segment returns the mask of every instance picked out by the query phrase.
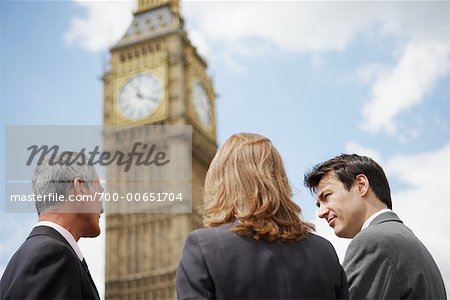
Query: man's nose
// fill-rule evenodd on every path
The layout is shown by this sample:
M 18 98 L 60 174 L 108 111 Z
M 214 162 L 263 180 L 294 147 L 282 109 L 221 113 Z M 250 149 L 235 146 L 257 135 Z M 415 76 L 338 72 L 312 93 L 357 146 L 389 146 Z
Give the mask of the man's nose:
M 318 209 L 318 214 L 319 218 L 326 218 L 329 212 L 329 209 L 326 207 L 327 206 L 322 204 Z

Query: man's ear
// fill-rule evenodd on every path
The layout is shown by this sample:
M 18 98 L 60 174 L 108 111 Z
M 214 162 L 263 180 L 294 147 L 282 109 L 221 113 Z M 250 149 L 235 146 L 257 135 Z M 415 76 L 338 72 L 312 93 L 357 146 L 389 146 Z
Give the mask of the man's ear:
M 364 174 L 360 174 L 356 176 L 356 183 L 360 196 L 362 197 L 367 195 L 370 189 L 370 184 L 368 179 Z
M 77 177 L 78 178 L 75 178 L 73 182 L 74 192 L 75 195 L 87 194 L 88 193 L 86 183 L 81 178 Z

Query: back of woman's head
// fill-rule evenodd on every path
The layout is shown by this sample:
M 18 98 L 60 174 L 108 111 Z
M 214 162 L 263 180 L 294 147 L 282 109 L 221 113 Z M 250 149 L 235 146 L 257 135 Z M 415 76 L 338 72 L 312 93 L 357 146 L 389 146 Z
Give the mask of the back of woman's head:
M 313 230 L 313 225 L 303 222 L 300 218 L 301 209 L 292 200 L 292 191 L 287 178 L 280 155 L 269 139 L 258 134 L 240 133 L 230 137 L 218 151 L 210 166 L 205 179 L 203 220 L 206 226 L 212 227 L 231 222 L 236 219 L 240 222 L 231 230 L 242 236 L 258 239 L 294 241 L 304 239 L 309 231 Z

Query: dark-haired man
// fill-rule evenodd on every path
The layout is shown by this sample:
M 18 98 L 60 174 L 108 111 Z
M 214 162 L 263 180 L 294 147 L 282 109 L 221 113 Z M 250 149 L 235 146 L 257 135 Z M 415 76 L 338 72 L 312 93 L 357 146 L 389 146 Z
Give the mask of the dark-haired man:
M 403 299 L 407 298 L 424 299 L 445 299 L 446 295 L 443 280 L 439 270 L 432 256 L 411 230 L 404 225 L 397 215 L 393 212 L 389 185 L 384 172 L 380 166 L 370 158 L 354 154 L 350 155 L 343 154 L 315 166 L 312 171 L 305 175 L 305 186 L 309 187 L 316 195 L 319 217 L 326 220 L 337 236 L 344 238 L 353 238 L 347 250 L 343 264 L 349 284 L 350 298 L 355 299 Z

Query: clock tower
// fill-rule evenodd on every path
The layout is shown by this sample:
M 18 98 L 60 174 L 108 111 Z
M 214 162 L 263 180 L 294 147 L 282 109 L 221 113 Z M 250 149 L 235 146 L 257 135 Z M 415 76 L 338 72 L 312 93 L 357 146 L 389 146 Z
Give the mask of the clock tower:
M 209 165 L 217 149 L 216 140 L 215 95 L 212 82 L 206 71 L 208 66 L 188 39 L 180 12 L 178 0 L 138 0 L 138 5 L 131 23 L 125 34 L 110 50 L 110 69 L 103 74 L 104 92 L 104 125 L 111 125 L 132 130 L 130 134 L 110 132 L 105 143 L 109 149 L 117 149 L 130 143 L 136 134 L 132 129 L 137 129 L 139 135 L 150 135 L 149 131 L 138 129 L 149 125 L 192 125 L 192 174 L 191 178 L 192 190 L 192 213 L 128 213 L 106 212 L 106 246 L 105 299 L 175 299 L 175 273 L 185 240 L 189 232 L 201 225 L 197 212 L 202 203 L 200 191 Z M 136 178 L 145 178 L 149 176 L 143 168 L 135 174 Z M 112 175 L 119 176 L 114 170 L 107 169 L 107 186 Z M 136 191 L 132 182 L 123 189 L 127 191 Z M 168 141 L 167 147 L 177 148 Z M 131 182 L 125 176 L 121 182 Z

